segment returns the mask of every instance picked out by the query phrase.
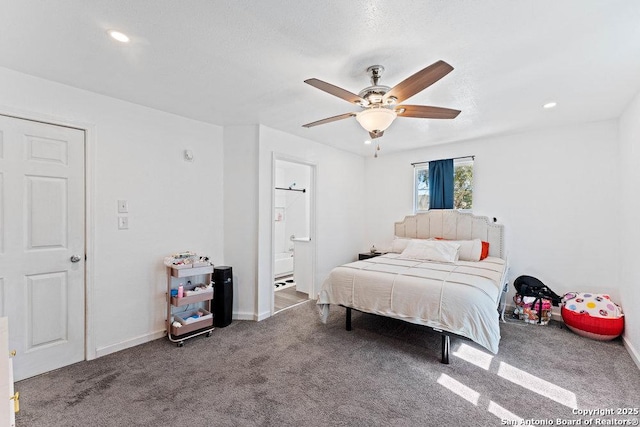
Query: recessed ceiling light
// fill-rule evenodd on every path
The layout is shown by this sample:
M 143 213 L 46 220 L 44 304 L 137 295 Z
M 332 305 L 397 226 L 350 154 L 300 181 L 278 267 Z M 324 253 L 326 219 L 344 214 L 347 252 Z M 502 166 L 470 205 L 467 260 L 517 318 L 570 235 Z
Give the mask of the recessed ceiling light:
M 557 103 L 555 102 L 550 102 L 543 105 L 543 108 L 548 109 L 550 109 L 556 107 Z
M 109 30 L 108 33 L 112 38 L 120 42 L 125 43 L 129 43 L 130 39 L 127 35 L 121 32 L 113 30 Z
M 369 145 L 373 142 L 370 140 L 366 140 L 365 139 L 364 144 Z

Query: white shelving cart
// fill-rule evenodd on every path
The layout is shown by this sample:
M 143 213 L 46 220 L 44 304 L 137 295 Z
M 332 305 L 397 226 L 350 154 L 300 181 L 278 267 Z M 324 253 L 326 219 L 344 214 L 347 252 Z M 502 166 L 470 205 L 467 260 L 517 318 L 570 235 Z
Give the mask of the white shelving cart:
M 172 289 L 177 289 L 182 282 L 185 292 L 190 291 L 198 285 L 192 282 L 190 289 L 186 284 L 192 279 L 205 275 L 205 283 L 211 283 L 214 265 L 206 265 L 208 266 L 190 267 L 179 266 L 182 268 L 167 267 L 167 311 L 166 326 L 168 339 L 172 342 L 177 343 L 178 347 L 182 347 L 186 339 L 205 334 L 209 337 L 214 329 L 213 324 L 213 315 L 211 311 L 213 297 L 213 287 L 208 291 L 202 291 L 184 296 L 180 298 L 172 295 Z M 198 311 L 203 314 L 196 318 L 191 317 Z M 173 322 L 178 322 L 181 326 L 175 326 Z

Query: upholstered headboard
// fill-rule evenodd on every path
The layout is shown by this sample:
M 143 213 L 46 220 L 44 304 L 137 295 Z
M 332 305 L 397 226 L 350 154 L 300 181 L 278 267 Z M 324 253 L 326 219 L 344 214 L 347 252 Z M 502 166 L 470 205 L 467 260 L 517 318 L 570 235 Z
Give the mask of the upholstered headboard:
M 431 210 L 427 212 L 409 216 L 407 216 L 401 221 L 395 223 L 395 236 L 426 239 L 438 237 L 450 240 L 464 240 L 479 239 L 489 242 L 489 255 L 505 259 L 506 255 L 504 247 L 504 229 L 503 225 L 491 222 L 488 217 L 474 215 L 470 213 L 462 213 L 456 210 Z

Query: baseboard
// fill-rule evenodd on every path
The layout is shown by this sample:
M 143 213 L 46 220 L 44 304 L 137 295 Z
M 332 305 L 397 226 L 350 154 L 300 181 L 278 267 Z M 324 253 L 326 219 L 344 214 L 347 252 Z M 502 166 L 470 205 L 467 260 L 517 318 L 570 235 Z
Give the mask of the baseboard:
M 113 345 L 102 347 L 96 348 L 96 358 L 97 358 L 113 353 L 158 339 L 166 335 L 166 330 L 163 330 L 139 336 Z
M 254 316 L 254 320 L 259 321 L 261 321 L 271 316 L 271 312 L 269 310 L 268 312 L 264 312 L 259 314 L 258 316 Z
M 95 359 L 113 353 L 158 339 L 166 336 L 166 330 L 162 330 L 155 332 L 139 336 L 132 339 L 108 346 L 97 348 L 95 352 Z M 233 313 L 233 320 L 256 320 L 254 313 Z M 265 318 L 270 316 L 270 312 L 266 317 L 259 318 L 258 320 L 262 320 Z
M 634 347 L 628 339 L 623 335 L 622 339 L 624 345 L 639 370 L 640 368 L 640 352 L 635 348 Z
M 252 321 L 257 319 L 255 319 L 255 315 L 254 313 L 244 312 L 234 312 L 232 315 L 233 320 L 250 320 Z

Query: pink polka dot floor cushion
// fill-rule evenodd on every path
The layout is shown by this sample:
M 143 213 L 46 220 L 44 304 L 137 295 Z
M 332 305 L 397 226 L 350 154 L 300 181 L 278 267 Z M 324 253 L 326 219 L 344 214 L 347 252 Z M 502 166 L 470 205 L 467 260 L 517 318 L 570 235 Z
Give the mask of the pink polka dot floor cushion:
M 566 293 L 563 299 L 564 303 L 561 309 L 562 318 L 569 329 L 582 336 L 601 341 L 611 340 L 617 337 L 622 333 L 624 326 L 624 315 L 620 307 L 611 301 L 609 295 L 602 294 L 580 293 Z

